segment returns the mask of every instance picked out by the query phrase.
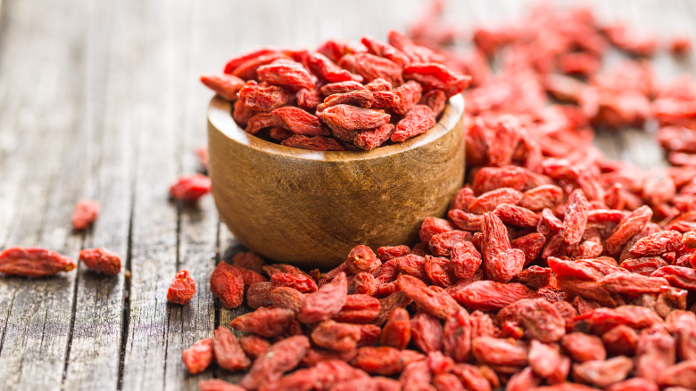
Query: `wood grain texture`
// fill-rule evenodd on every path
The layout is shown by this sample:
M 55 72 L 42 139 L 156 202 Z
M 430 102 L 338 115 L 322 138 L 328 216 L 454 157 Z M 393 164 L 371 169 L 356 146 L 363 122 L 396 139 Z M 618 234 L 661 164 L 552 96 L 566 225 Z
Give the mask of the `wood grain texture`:
M 135 131 L 134 147 L 136 154 L 131 246 L 131 272 L 127 336 L 122 373 L 122 389 L 165 389 L 170 309 L 166 299 L 167 289 L 176 271 L 177 255 L 177 226 L 178 218 L 176 204 L 168 201 L 168 185 L 175 180 L 178 172 L 178 137 L 176 115 L 184 99 L 176 94 L 184 81 L 177 70 L 185 59 L 183 51 L 178 50 L 178 34 L 183 32 L 175 27 L 185 22 L 190 13 L 185 3 L 180 1 L 134 1 L 120 1 L 115 9 L 116 21 L 114 34 L 127 49 L 130 80 L 125 81 L 124 96 L 128 102 L 121 126 L 130 127 Z
M 118 252 L 132 267 L 132 279 L 106 277 L 83 269 L 42 281 L 0 276 L 0 390 L 31 389 L 169 389 L 196 390 L 199 379 L 214 377 L 236 382 L 242 375 L 212 368 L 198 376 L 189 376 L 181 362 L 181 351 L 198 339 L 211 335 L 214 327 L 250 310 L 243 306 L 233 310 L 223 309 L 209 291 L 208 277 L 216 261 L 226 261 L 243 248 L 224 225 L 218 224 L 212 198 L 208 197 L 197 206 L 182 207 L 167 200 L 167 187 L 179 174 L 190 174 L 198 168 L 191 149 L 205 142 L 205 112 L 211 93 L 196 82 L 199 73 L 218 71 L 229 57 L 264 45 L 312 48 L 327 38 L 359 39 L 364 33 L 383 39 L 390 28 L 402 29 L 419 13 L 426 1 L 320 0 L 207 1 L 195 2 L 153 0 L 102 2 L 94 0 L 0 0 L 0 247 L 41 244 L 76 258 L 79 248 L 103 246 Z M 696 38 L 696 4 L 687 0 L 586 0 L 604 21 L 623 19 L 631 25 L 656 32 L 663 43 L 674 33 Z M 653 141 L 654 127 L 618 133 L 599 131 L 595 143 L 609 158 L 622 159 L 647 169 L 665 166 L 664 154 Z M 490 1 L 449 1 L 446 18 L 467 32 L 479 23 L 505 23 L 519 17 L 531 0 L 498 0 Z M 103 213 L 91 231 L 78 236 L 69 231 L 69 214 L 77 198 L 96 198 L 102 202 Z M 193 273 L 198 289 L 195 298 L 185 307 L 166 304 L 166 290 L 176 270 L 186 267 Z M 651 61 L 661 83 L 682 72 L 695 74 L 693 54 L 677 61 L 663 51 Z M 621 60 L 621 54 L 613 50 L 606 61 L 609 68 Z M 560 4 L 574 4 L 574 0 L 561 0 Z
M 71 14 L 82 21 L 86 21 L 83 9 L 85 3 L 80 1 L 57 1 L 47 5 L 31 1 L 21 2 L 8 2 L 4 5 L 2 59 L 15 58 L 19 62 L 3 62 L 4 99 L 20 113 L 24 112 L 23 119 L 13 125 L 19 128 L 9 133 L 20 143 L 29 142 L 22 137 L 24 132 L 36 134 L 28 150 L 21 146 L 13 152 L 25 151 L 22 164 L 30 164 L 19 193 L 15 195 L 13 224 L 4 245 L 44 246 L 72 257 L 76 256 L 81 244 L 81 236 L 70 233 L 69 218 L 73 205 L 81 190 L 72 173 L 80 177 L 79 146 L 76 142 L 80 135 L 79 110 L 82 101 L 81 90 L 72 88 L 82 67 L 82 56 L 73 50 L 84 45 L 86 23 L 70 23 L 65 16 Z M 40 280 L 4 277 L 9 286 L 14 286 L 1 341 L 0 360 L 0 375 L 4 387 L 12 389 L 38 388 L 48 390 L 60 390 L 71 329 L 75 272 Z M 38 6 L 56 17 L 49 20 L 40 20 L 34 17 Z M 2 297 L 0 302 L 6 302 L 8 297 Z M 7 119 L 18 118 L 8 114 Z M 46 69 L 47 61 L 53 65 Z

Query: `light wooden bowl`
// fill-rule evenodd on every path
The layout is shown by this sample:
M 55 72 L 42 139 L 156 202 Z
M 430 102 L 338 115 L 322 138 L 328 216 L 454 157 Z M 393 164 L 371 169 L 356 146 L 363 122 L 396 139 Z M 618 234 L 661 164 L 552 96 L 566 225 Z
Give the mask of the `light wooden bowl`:
M 208 112 L 209 172 L 212 181 L 212 190 L 221 219 L 239 241 L 250 250 L 274 261 L 327 270 L 343 262 L 354 245 L 364 244 L 374 249 L 381 246 L 413 244 L 418 240 L 418 230 L 423 219 L 429 216 L 444 216 L 450 201 L 463 184 L 465 164 L 463 138 L 463 119 L 464 103 L 460 94 L 450 99 L 440 121 L 426 133 L 400 144 L 391 145 L 364 152 L 319 152 L 287 147 L 269 142 L 248 134 L 236 125 L 231 116 L 231 103 L 217 97 L 212 99 Z

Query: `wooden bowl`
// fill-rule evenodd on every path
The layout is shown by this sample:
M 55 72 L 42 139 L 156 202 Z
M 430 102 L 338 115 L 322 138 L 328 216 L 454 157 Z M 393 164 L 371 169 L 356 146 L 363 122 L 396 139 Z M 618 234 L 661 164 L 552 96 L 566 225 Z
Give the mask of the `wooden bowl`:
M 464 102 L 460 94 L 450 99 L 440 121 L 427 132 L 402 143 L 362 152 L 344 151 L 319 152 L 287 147 L 269 142 L 249 134 L 237 126 L 231 116 L 231 103 L 217 97 L 212 99 L 208 112 L 209 172 L 212 182 L 212 190 L 221 220 L 241 243 L 252 251 L 274 261 L 293 264 L 307 268 L 331 269 L 344 261 L 353 246 L 364 244 L 375 250 L 380 246 L 411 245 L 417 242 L 419 228 L 424 218 L 431 216 L 443 217 L 453 196 L 463 185 L 465 162 L 463 139 L 463 120 Z

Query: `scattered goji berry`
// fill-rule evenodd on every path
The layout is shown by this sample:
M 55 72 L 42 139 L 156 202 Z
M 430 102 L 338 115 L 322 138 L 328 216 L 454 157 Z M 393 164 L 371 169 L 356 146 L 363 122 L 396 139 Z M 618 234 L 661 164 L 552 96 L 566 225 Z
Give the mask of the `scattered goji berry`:
M 0 254 L 0 273 L 37 278 L 51 276 L 59 272 L 68 272 L 76 268 L 76 264 L 72 259 L 62 256 L 58 253 L 41 248 L 31 247 L 14 247 L 3 250 Z
M 101 272 L 110 275 L 115 275 L 119 273 L 122 265 L 120 257 L 116 253 L 104 248 L 97 248 L 93 249 L 82 249 L 79 254 L 79 259 L 87 268 Z
M 235 308 L 242 304 L 244 293 L 244 282 L 241 270 L 224 262 L 220 262 L 212 273 L 210 281 L 210 288 L 212 293 L 220 299 L 224 307 L 230 309 Z
M 101 209 L 100 203 L 95 200 L 80 200 L 75 205 L 71 216 L 72 226 L 74 230 L 78 231 L 87 229 L 95 221 L 99 214 Z
M 167 293 L 167 299 L 169 302 L 183 305 L 187 304 L 193 297 L 196 291 L 196 285 L 188 270 L 184 269 L 176 273 Z
M 202 372 L 213 362 L 214 355 L 213 350 L 213 338 L 207 338 L 197 342 L 189 348 L 184 350 L 182 354 L 183 361 L 190 374 L 196 374 Z
M 310 348 L 309 339 L 305 336 L 300 335 L 287 338 L 276 343 L 270 347 L 261 355 L 256 359 L 247 374 L 240 380 L 239 385 L 248 390 L 255 390 L 267 383 L 275 381 L 282 377 L 284 373 L 295 368 Z

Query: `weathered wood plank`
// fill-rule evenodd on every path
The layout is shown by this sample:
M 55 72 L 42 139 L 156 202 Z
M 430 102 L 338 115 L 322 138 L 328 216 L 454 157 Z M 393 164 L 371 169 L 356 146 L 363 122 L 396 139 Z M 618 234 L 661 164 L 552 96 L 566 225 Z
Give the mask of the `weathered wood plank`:
M 133 128 L 136 136 L 135 189 L 132 223 L 131 254 L 131 274 L 129 300 L 128 327 L 122 377 L 122 389 L 159 389 L 165 386 L 165 370 L 169 317 L 166 294 L 170 282 L 176 271 L 177 251 L 177 209 L 175 204 L 168 201 L 167 186 L 176 178 L 178 154 L 176 114 L 184 98 L 176 95 L 177 86 L 182 83 L 176 49 L 176 17 L 187 11 L 182 2 L 133 0 L 118 2 L 114 35 L 129 49 L 129 79 L 126 83 L 124 94 L 127 103 L 121 126 Z
M 85 3 L 78 1 L 58 1 L 46 4 L 37 1 L 9 2 L 4 4 L 2 58 L 12 58 L 14 63 L 3 63 L 2 70 L 4 76 L 11 79 L 3 87 L 4 108 L 13 107 L 25 118 L 9 126 L 19 126 L 11 135 L 28 135 L 21 143 L 33 141 L 29 150 L 19 147 L 16 152 L 26 152 L 21 163 L 29 166 L 20 193 L 9 197 L 15 199 L 13 224 L 6 244 L 44 246 L 74 257 L 81 245 L 81 236 L 70 234 L 69 216 L 79 191 L 79 156 L 76 141 L 80 134 L 78 111 L 82 97 L 81 90 L 72 87 L 79 84 L 79 72 L 82 68 L 82 58 L 79 51 L 72 52 L 83 44 L 86 20 L 83 10 Z M 1 283 L 6 288 L 14 287 L 0 349 L 0 375 L 7 389 L 39 388 L 44 389 L 60 389 L 67 347 L 69 343 L 75 273 L 40 280 L 5 277 Z M 35 10 L 39 7 L 55 17 L 48 19 L 35 19 Z M 81 23 L 69 22 L 68 14 L 79 19 Z M 18 184 L 6 183 L 2 186 L 15 186 Z
M 196 282 L 196 296 L 185 306 L 168 304 L 169 318 L 165 371 L 165 390 L 195 390 L 199 381 L 213 376 L 213 367 L 198 376 L 190 376 L 181 359 L 182 351 L 201 339 L 213 336 L 216 312 L 214 297 L 209 288 L 209 278 L 216 265 L 218 218 L 212 197 L 206 196 L 196 204 L 183 204 L 179 206 L 179 241 L 177 270 L 188 269 Z M 176 24 L 190 33 L 179 49 L 180 63 L 185 65 L 181 74 L 183 82 L 177 86 L 177 94 L 185 98 L 185 103 L 177 116 L 179 139 L 179 174 L 189 175 L 200 169 L 200 165 L 194 153 L 194 148 L 206 144 L 206 124 L 205 115 L 210 94 L 198 81 L 198 74 L 204 72 L 209 65 L 209 56 L 203 56 L 202 52 L 217 51 L 208 47 L 211 37 L 225 32 L 218 27 L 226 27 L 226 23 L 210 26 L 209 21 L 216 18 L 221 21 L 227 13 L 223 11 L 226 6 L 220 2 L 189 3 L 188 18 Z
M 103 207 L 100 217 L 86 237 L 83 246 L 87 248 L 104 247 L 116 252 L 121 256 L 123 263 L 127 262 L 129 221 L 131 216 L 132 180 L 131 129 L 124 128 L 118 119 L 124 115 L 123 86 L 128 76 L 127 46 L 121 45 L 104 45 L 112 41 L 113 21 L 113 2 L 89 2 L 90 21 L 86 44 L 85 101 L 83 105 L 82 126 L 91 131 L 83 141 L 82 161 L 89 170 L 85 183 L 84 197 L 98 199 Z M 64 389 L 101 390 L 115 390 L 118 385 L 123 315 L 125 277 L 123 272 L 116 276 L 108 276 L 88 270 L 79 265 L 71 344 L 66 366 Z

